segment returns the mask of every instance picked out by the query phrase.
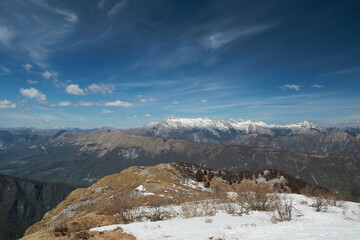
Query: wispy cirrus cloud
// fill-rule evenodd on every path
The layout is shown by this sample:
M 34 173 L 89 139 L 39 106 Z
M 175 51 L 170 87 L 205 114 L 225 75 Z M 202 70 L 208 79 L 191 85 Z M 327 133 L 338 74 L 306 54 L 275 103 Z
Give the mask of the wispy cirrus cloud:
M 75 27 L 78 23 L 78 17 L 76 13 L 58 6 L 53 6 L 54 2 L 48 2 L 44 0 L 32 0 L 23 2 L 14 1 L 2 2 L 3 9 L 8 9 L 8 13 L 4 13 L 5 22 L 0 24 L 0 42 L 6 49 L 7 53 L 16 56 L 21 56 L 22 59 L 27 59 L 32 63 L 44 68 L 48 65 L 48 58 L 51 54 L 59 49 L 65 48 L 64 42 L 74 31 Z
M 252 36 L 260 33 L 268 29 L 274 25 L 259 25 L 257 26 L 252 26 L 234 30 L 226 32 L 221 32 L 213 33 L 207 36 L 202 40 L 202 44 L 206 47 L 212 49 L 217 49 L 233 41 L 238 40 L 243 40 Z
M 115 112 L 111 110 L 110 110 L 103 109 L 101 112 L 103 114 L 111 114 Z
M 10 73 L 10 71 L 7 67 L 0 65 L 0 75 L 6 75 Z
M 300 91 L 300 87 L 301 89 L 302 85 L 289 84 L 286 84 L 279 87 L 281 88 L 281 89 L 285 91 L 287 90 L 291 90 Z
M 0 43 L 6 46 L 8 46 L 10 42 L 15 36 L 15 31 L 11 30 L 10 28 L 6 26 L 0 25 Z
M 312 87 L 310 88 L 317 88 L 318 89 L 323 88 L 326 86 L 318 84 L 314 84 L 310 86 Z
M 121 1 L 120 1 L 113 6 L 108 12 L 107 14 L 110 18 L 111 17 L 117 14 L 119 11 L 127 6 L 127 0 L 123 0 Z
M 336 71 L 334 71 L 324 74 L 320 75 L 320 77 L 324 77 L 340 75 L 349 74 L 360 73 L 360 66 L 356 66 L 354 67 L 348 68 Z
M 72 103 L 67 101 L 62 101 L 64 102 L 59 102 L 58 105 L 59 106 L 65 107 L 72 106 Z
M 32 84 L 36 84 L 39 82 L 36 80 L 27 79 L 27 83 Z

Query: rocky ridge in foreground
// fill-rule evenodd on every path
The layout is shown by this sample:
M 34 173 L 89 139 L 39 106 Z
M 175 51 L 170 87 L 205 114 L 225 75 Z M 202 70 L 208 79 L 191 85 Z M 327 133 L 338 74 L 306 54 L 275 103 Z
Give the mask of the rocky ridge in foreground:
M 316 187 L 304 181 L 280 171 L 272 170 L 250 171 L 237 173 L 224 171 L 214 171 L 191 164 L 181 163 L 174 163 L 143 167 L 132 167 L 121 172 L 105 177 L 88 188 L 82 188 L 74 191 L 60 204 L 44 216 L 43 220 L 33 225 L 27 230 L 23 239 L 27 240 L 34 239 L 64 239 L 71 237 L 78 239 L 84 238 L 89 239 L 115 239 L 121 237 L 125 239 L 133 239 L 132 237 L 123 233 L 121 229 L 109 232 L 89 232 L 90 228 L 120 223 L 124 221 L 108 209 L 113 209 L 112 201 L 120 201 L 120 196 L 131 193 L 126 200 L 141 202 L 141 205 L 146 205 L 157 200 L 161 200 L 163 204 L 169 203 L 178 204 L 186 198 L 217 192 L 227 192 L 232 191 L 238 187 L 250 185 L 257 185 L 266 187 L 276 192 L 297 193 L 305 189 L 309 189 L 313 192 L 330 193 L 327 189 Z

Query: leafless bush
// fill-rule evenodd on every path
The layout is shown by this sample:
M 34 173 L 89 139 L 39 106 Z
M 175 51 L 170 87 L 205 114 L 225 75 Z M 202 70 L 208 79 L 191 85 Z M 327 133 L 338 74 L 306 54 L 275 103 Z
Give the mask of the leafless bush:
M 212 223 L 213 221 L 213 219 L 211 218 L 206 218 L 205 221 L 205 223 Z
M 277 198 L 277 194 L 272 192 L 267 186 L 257 185 L 253 185 L 255 186 L 248 186 L 246 190 L 244 191 L 238 192 L 238 199 L 239 203 L 244 204 L 244 206 L 252 210 L 265 211 L 269 211 L 274 210 L 275 204 L 275 202 Z
M 150 220 L 151 221 L 159 221 L 172 218 L 174 215 L 167 205 L 170 203 L 170 202 L 162 198 L 153 198 L 148 204 L 148 209 L 142 212 L 141 216 L 146 218 Z
M 109 199 L 103 211 L 105 213 L 113 215 L 119 218 L 119 220 L 123 222 L 124 223 L 129 223 L 134 221 L 138 218 L 140 214 L 138 208 L 139 205 L 137 201 L 137 195 L 135 192 L 127 191 L 121 191 L 121 192 L 115 195 Z
M 196 201 L 186 202 L 182 204 L 181 205 L 180 215 L 184 218 L 202 217 L 205 216 L 214 216 L 216 213 L 216 206 L 210 201 L 212 200 L 205 200 L 201 201 Z
M 231 196 L 232 197 L 227 197 L 223 199 L 222 205 L 222 209 L 229 214 L 233 215 L 237 215 L 240 216 L 244 214 L 248 214 L 250 209 L 250 208 L 245 205 L 244 202 L 238 200 L 241 200 L 241 198 L 239 198 Z
M 328 208 L 331 202 L 330 200 L 323 196 L 320 195 L 318 196 L 313 197 L 313 202 L 312 207 L 314 207 L 316 212 L 327 212 L 328 210 Z
M 290 221 L 292 218 L 292 213 L 294 208 L 291 199 L 285 196 L 281 197 L 278 197 L 275 202 L 275 211 L 273 216 L 272 219 L 273 222 L 286 221 Z

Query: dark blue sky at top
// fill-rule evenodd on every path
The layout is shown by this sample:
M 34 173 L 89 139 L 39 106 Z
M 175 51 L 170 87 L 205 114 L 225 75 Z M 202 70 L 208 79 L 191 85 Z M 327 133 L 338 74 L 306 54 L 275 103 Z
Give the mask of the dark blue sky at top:
M 41 128 L 66 127 L 90 128 L 108 126 L 122 128 L 139 126 L 171 116 L 182 117 L 208 117 L 218 119 L 245 119 L 260 120 L 270 123 L 288 123 L 306 120 L 327 126 L 360 126 L 360 1 L 354 1 L 141 1 L 131 0 L 67 1 L 15 0 L 0 2 L 0 127 L 32 126 Z

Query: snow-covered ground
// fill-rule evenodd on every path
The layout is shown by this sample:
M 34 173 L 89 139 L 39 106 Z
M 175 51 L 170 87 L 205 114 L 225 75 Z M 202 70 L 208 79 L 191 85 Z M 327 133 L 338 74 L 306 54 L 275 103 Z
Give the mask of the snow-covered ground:
M 249 215 L 237 216 L 233 216 L 218 210 L 216 216 L 200 217 L 185 219 L 180 216 L 169 220 L 154 222 L 136 222 L 129 224 L 123 224 L 99 227 L 91 229 L 91 231 L 108 231 L 121 227 L 125 232 L 133 235 L 138 239 L 144 239 L 148 240 L 155 239 L 270 239 L 278 240 L 283 239 L 320 239 L 335 240 L 352 239 L 350 240 L 360 239 L 360 209 L 358 203 L 349 202 L 345 202 L 343 207 L 330 207 L 328 212 L 316 212 L 312 206 L 313 199 L 300 195 L 290 194 L 285 195 L 293 199 L 293 206 L 297 209 L 293 211 L 293 220 L 273 223 L 272 218 L 274 212 L 264 212 L 252 211 Z

